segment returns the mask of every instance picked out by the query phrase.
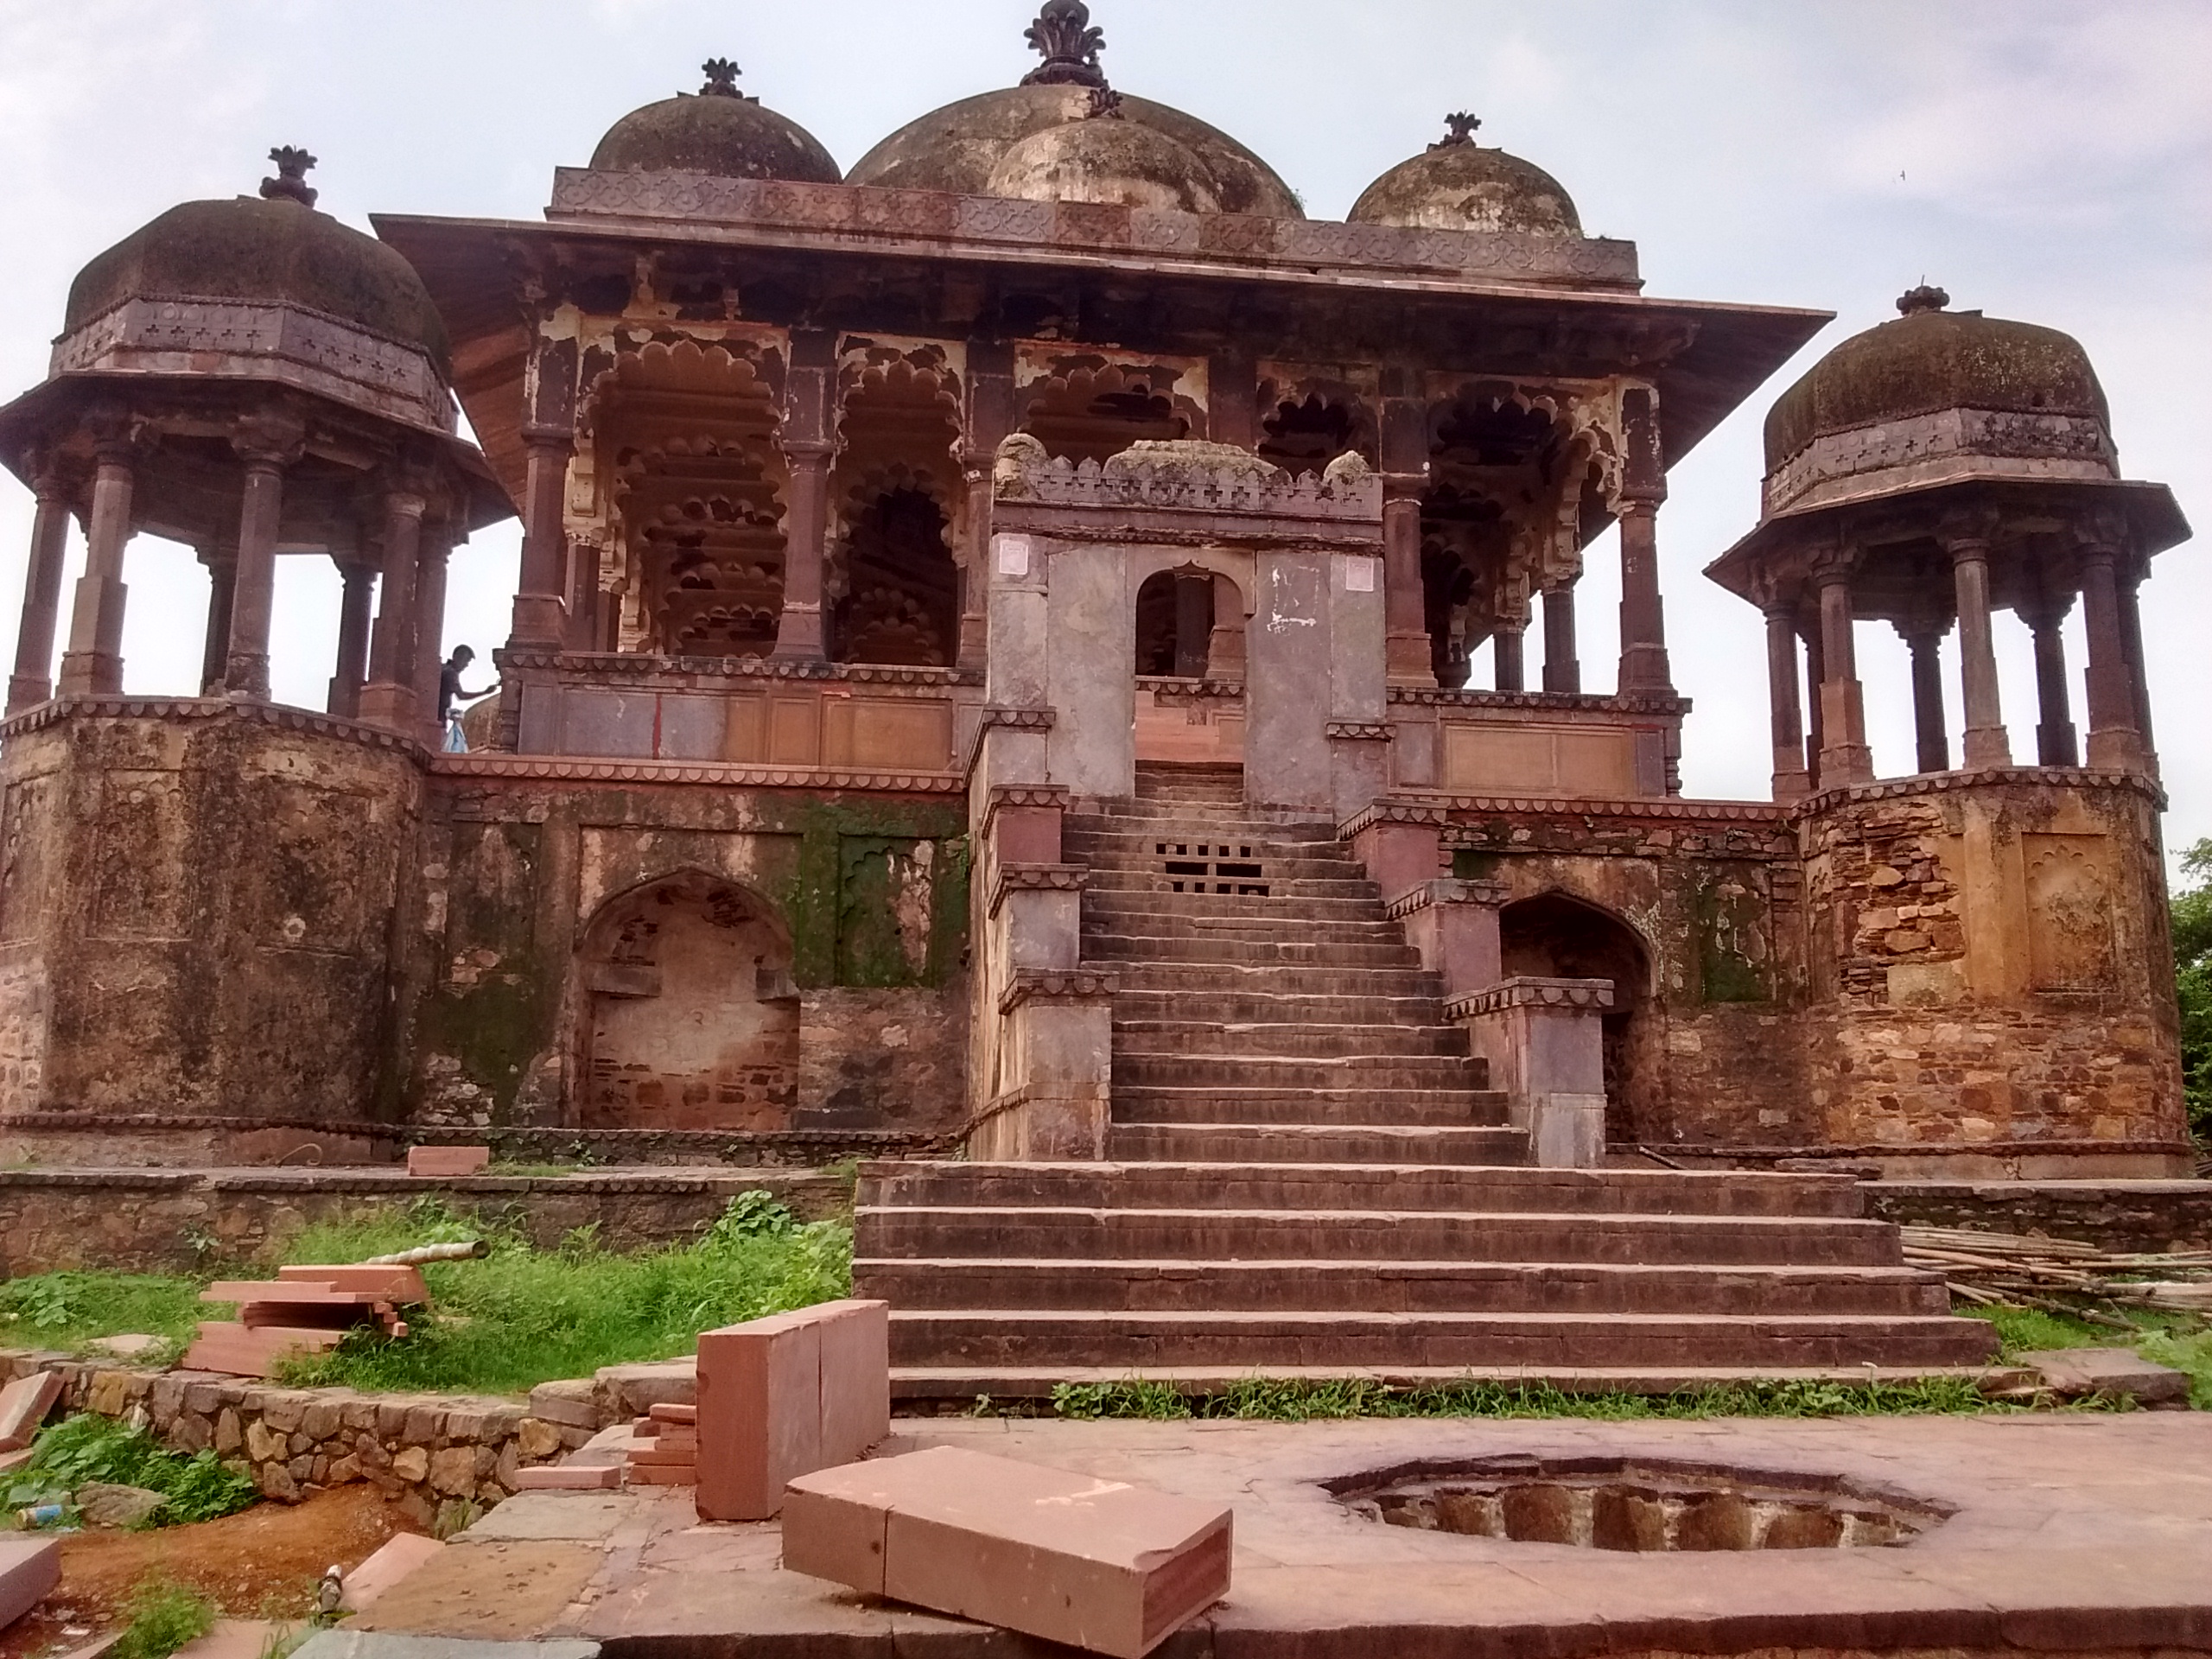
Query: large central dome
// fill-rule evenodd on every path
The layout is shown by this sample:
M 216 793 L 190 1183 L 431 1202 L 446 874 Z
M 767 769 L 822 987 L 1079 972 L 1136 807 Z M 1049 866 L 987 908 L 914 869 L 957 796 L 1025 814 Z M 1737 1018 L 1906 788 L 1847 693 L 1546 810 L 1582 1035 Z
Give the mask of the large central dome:
M 924 116 L 877 144 L 846 176 L 848 184 L 1036 200 L 1079 200 L 1294 219 L 1305 217 L 1294 193 L 1263 160 L 1214 127 L 1174 108 L 1110 91 L 1096 59 L 1104 41 L 1081 0 L 1048 0 L 1028 36 L 1046 61 L 1019 86 L 967 99 Z

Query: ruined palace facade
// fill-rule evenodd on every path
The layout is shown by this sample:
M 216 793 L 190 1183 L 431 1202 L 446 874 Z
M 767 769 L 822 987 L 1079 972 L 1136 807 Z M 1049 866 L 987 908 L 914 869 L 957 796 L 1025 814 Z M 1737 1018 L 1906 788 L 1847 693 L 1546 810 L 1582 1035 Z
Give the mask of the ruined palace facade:
M 2095 375 L 2073 340 L 1908 295 L 1900 318 L 1840 346 L 1775 407 L 1758 524 L 1708 573 L 1763 613 L 1775 719 L 1771 800 L 1690 801 L 1660 586 L 1668 471 L 1829 321 L 1824 313 L 1649 297 L 1631 243 L 1587 236 L 1559 182 L 1452 122 L 1444 140 L 1379 178 L 1343 224 L 1314 220 L 1262 160 L 1196 118 L 1110 89 L 1083 6 L 1052 0 L 1031 31 L 1042 67 L 896 132 L 848 171 L 715 62 L 703 90 L 626 116 L 532 222 L 379 216 L 372 239 L 318 213 L 296 151 L 257 198 L 185 204 L 92 262 L 74 287 L 48 380 L 0 412 L 0 455 L 39 501 L 0 776 L 0 1141 L 22 1156 L 256 1157 L 438 1129 L 538 1128 L 594 1147 L 750 1158 L 967 1147 L 978 1158 L 1093 1160 L 1129 1151 L 1122 1101 L 1163 1043 L 1196 1068 L 1330 1067 L 1331 1086 L 1389 1088 L 1391 1003 L 1357 979 L 1411 950 L 1455 1077 L 1506 1097 L 1497 1160 L 1587 1163 L 1640 1144 L 1678 1160 L 2037 1174 L 2166 1174 L 2187 1159 L 2138 586 L 2188 529 L 2164 487 L 2122 479 Z M 435 717 L 446 560 L 459 540 L 512 513 L 525 537 L 498 700 L 450 754 Z M 124 694 L 120 652 L 130 538 L 142 531 L 193 545 L 212 574 L 203 683 L 174 697 Z M 1230 969 L 1141 989 L 1147 914 L 1298 955 L 1378 905 L 1397 944 L 1360 943 L 1310 1007 Z M 346 605 L 327 708 L 275 704 L 266 673 L 276 558 L 334 559 Z M 1894 625 L 1911 645 L 1920 742 L 1912 775 L 1872 775 L 1852 643 L 1855 623 Z M 1992 615 L 2009 609 L 2035 630 L 2041 702 L 2032 743 L 1998 705 Z M 1618 624 L 1576 613 L 1586 548 L 1618 526 Z M 2058 626 L 2077 601 L 2088 626 L 2083 729 Z M 86 535 L 86 575 L 60 592 L 70 524 Z M 1756 654 L 1761 623 L 1734 634 L 1694 649 Z M 1955 629 L 1962 675 L 1948 687 L 1937 642 Z

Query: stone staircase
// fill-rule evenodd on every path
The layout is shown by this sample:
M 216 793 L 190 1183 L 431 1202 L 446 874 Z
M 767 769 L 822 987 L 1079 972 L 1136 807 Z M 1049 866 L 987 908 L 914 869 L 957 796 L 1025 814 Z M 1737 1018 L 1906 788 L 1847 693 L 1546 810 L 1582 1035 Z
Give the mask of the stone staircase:
M 854 1269 L 859 1294 L 891 1301 L 895 1391 L 910 1400 L 1045 1395 L 1057 1383 L 1150 1376 L 1198 1388 L 1239 1376 L 1377 1376 L 1411 1381 L 1536 1375 L 1571 1385 L 1647 1388 L 1742 1376 L 1914 1375 L 1985 1362 L 1995 1348 L 1988 1325 L 1951 1318 L 1941 1281 L 1903 1267 L 1895 1229 L 1864 1219 L 1850 1179 L 1760 1173 L 1538 1170 L 1459 1030 L 1444 1021 L 1441 993 L 1332 825 L 1253 816 L 1236 768 L 1140 766 L 1137 795 L 1105 815 L 1066 820 L 1064 856 L 1091 868 L 1084 899 L 1084 960 L 1116 968 L 1109 1165 L 880 1164 L 862 1175 Z

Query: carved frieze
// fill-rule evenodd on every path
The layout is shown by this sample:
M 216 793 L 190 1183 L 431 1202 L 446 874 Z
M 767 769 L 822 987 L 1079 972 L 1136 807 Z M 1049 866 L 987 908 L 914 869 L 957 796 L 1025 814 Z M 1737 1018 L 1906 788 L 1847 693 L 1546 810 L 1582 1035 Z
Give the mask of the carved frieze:
M 1138 442 L 1103 462 L 1049 456 L 1036 440 L 1018 435 L 1001 448 L 994 486 L 998 500 L 1078 509 L 1130 508 L 1358 523 L 1380 522 L 1383 481 L 1363 469 L 1332 469 L 1328 476 L 1292 476 L 1249 453 L 1230 446 L 1193 442 Z
M 1356 741 L 1388 742 L 1394 740 L 1393 728 L 1386 722 L 1373 722 L 1332 721 L 1325 723 L 1325 734 L 1330 740 Z
M 1844 498 L 1853 499 L 1913 483 L 1929 469 L 1993 478 L 2101 481 L 2119 476 L 2115 452 L 2102 423 L 2088 416 L 1954 408 L 1904 420 L 1864 426 L 1817 438 L 1771 474 L 1764 484 L 1764 502 L 1767 515 Z
M 1009 1014 L 1023 1004 L 1033 1001 L 1091 1001 L 1111 998 L 1118 987 L 1118 974 L 1111 969 L 1084 968 L 1071 969 L 1016 969 L 1013 981 L 1001 995 L 998 1004 L 1001 1014 Z
M 1510 889 L 1504 882 L 1443 878 L 1423 882 L 1388 901 L 1385 906 L 1386 916 L 1396 921 L 1427 909 L 1459 905 L 1470 905 L 1495 908 L 1503 906 L 1510 895 Z
M 1519 1007 L 1549 1010 L 1603 1012 L 1614 1005 L 1614 985 L 1611 980 L 1564 979 L 1523 976 L 1507 979 L 1487 989 L 1451 1000 L 1446 1006 L 1446 1019 L 1457 1021 L 1501 1013 Z
M 1015 864 L 1001 865 L 990 899 L 988 913 L 995 918 L 1011 893 L 1026 892 L 1080 893 L 1087 884 L 1090 873 L 1088 866 L 1067 864 Z

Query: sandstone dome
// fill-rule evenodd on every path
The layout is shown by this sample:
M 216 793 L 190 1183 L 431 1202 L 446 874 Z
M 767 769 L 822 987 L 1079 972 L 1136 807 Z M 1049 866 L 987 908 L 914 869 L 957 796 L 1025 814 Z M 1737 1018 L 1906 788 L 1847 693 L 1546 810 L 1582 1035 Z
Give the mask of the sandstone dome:
M 1369 187 L 1347 215 L 1351 222 L 1433 230 L 1493 232 L 1577 238 L 1584 234 L 1576 207 L 1562 185 L 1539 167 L 1501 149 L 1478 146 L 1471 137 L 1479 123 L 1466 115 L 1449 117 L 1450 136 L 1388 172 Z
M 699 95 L 679 95 L 649 105 L 622 118 L 601 140 L 589 163 L 594 171 L 636 172 L 683 171 L 722 177 L 836 184 L 842 176 L 834 157 L 804 128 L 737 90 L 738 67 L 726 60 L 713 60 L 703 67 L 708 79 Z
M 1019 86 L 971 97 L 926 114 L 888 137 L 853 167 L 847 183 L 969 194 L 1185 207 L 1186 211 L 1298 219 L 1305 216 L 1294 193 L 1262 159 L 1210 124 L 1170 106 L 1109 91 L 1096 60 L 1103 40 L 1080 0 L 1048 0 L 1028 36 L 1046 61 Z M 1131 129 L 1119 132 L 1066 131 L 1014 156 L 1028 141 L 1067 127 Z
M 2045 327 L 1947 309 L 1948 295 L 1921 286 L 1898 300 L 1899 317 L 1844 340 L 1782 395 L 1768 415 L 1764 435 L 1770 474 L 1822 436 L 1954 409 L 2087 418 L 2109 430 L 2107 404 L 2087 353 L 2073 337 Z
M 189 201 L 171 208 L 89 262 L 74 278 L 67 302 L 64 333 L 72 333 L 129 300 L 239 301 L 289 304 L 324 315 L 425 353 L 442 374 L 448 369 L 448 345 L 442 322 L 416 270 L 396 249 L 317 210 L 303 175 L 315 162 L 302 149 L 272 150 L 280 176 L 264 181 L 260 196 Z

